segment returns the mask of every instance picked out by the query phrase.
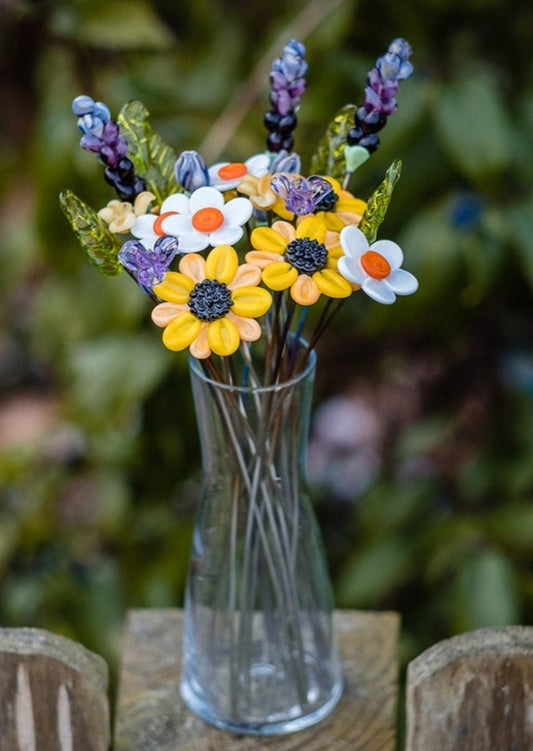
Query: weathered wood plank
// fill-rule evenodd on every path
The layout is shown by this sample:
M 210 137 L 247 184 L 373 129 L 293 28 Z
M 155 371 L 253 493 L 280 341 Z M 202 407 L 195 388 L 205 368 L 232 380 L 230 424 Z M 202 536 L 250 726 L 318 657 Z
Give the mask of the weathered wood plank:
M 108 690 L 108 667 L 103 659 L 72 640 L 40 629 L 28 628 L 0 628 L 0 751 L 105 751 L 109 748 L 110 736 Z
M 444 751 L 531 751 L 533 746 L 533 627 L 506 627 L 479 629 L 438 643 L 417 657 L 408 667 L 407 686 L 407 751 L 427 751 L 433 749 Z
M 265 738 L 246 736 L 234 736 L 206 725 L 185 708 L 179 694 L 182 628 L 182 612 L 175 609 L 164 610 L 136 610 L 129 613 L 124 636 L 123 657 L 115 730 L 115 751 L 259 751 L 263 749 L 321 751 L 342 751 L 393 751 L 395 744 L 397 685 L 397 642 L 399 619 L 396 613 L 371 613 L 341 610 L 335 614 L 346 684 L 344 695 L 335 711 L 320 724 L 292 735 Z

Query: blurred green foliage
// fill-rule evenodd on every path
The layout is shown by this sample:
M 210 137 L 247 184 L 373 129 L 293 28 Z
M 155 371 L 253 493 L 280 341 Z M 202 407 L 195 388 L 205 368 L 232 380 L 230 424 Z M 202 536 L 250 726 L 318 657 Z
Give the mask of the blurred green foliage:
M 166 352 L 148 319 L 149 304 L 125 275 L 106 279 L 87 263 L 58 205 L 59 191 L 70 188 L 96 208 L 113 197 L 96 159 L 80 149 L 70 101 L 81 92 L 106 102 L 116 115 L 126 100 L 140 99 L 151 113 L 152 126 L 177 150 L 199 148 L 209 162 L 219 156 L 241 159 L 264 148 L 263 113 L 267 107 L 269 65 L 291 35 L 305 40 L 310 68 L 295 144 L 306 165 L 328 122 L 342 106 L 361 102 L 365 73 L 396 35 L 413 43 L 415 75 L 399 87 L 399 110 L 382 133 L 382 146 L 358 172 L 350 187 L 364 199 L 377 187 L 393 158 L 402 157 L 402 175 L 380 234 L 402 244 L 408 268 L 420 278 L 420 292 L 387 309 L 357 295 L 343 310 L 320 349 L 317 405 L 340 393 L 363 394 L 384 430 L 378 470 L 357 497 L 338 499 L 325 485 L 315 489 L 339 606 L 396 609 L 402 613 L 405 661 L 442 637 L 478 626 L 530 622 L 533 616 L 533 65 L 528 34 L 533 25 L 533 5 L 505 0 L 414 0 L 407 4 L 383 0 L 292 1 L 207 0 L 179 4 L 169 0 L 8 0 L 1 4 L 0 249 L 0 624 L 43 626 L 75 637 L 115 662 L 126 608 L 180 604 L 200 468 L 185 359 Z

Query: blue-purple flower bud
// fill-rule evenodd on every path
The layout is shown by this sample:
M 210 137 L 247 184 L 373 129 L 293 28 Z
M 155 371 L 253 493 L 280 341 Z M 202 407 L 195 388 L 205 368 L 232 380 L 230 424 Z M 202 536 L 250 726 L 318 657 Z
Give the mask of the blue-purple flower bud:
M 285 149 L 276 154 L 271 163 L 269 170 L 272 173 L 282 172 L 296 174 L 301 173 L 301 157 L 295 152 L 287 152 Z
M 96 116 L 105 123 L 110 120 L 111 115 L 107 106 L 100 102 L 95 102 L 89 95 L 79 95 L 72 101 L 72 110 L 75 115 L 79 117 L 89 114 Z
M 209 185 L 210 181 L 207 166 L 204 160 L 199 153 L 193 150 L 188 150 L 182 152 L 176 161 L 175 166 L 175 176 L 177 181 L 186 191 L 191 193 L 198 188 Z

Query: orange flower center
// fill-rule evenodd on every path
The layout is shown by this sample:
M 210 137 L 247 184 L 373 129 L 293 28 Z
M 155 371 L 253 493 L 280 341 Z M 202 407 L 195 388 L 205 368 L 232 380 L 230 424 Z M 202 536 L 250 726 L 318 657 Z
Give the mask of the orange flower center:
M 247 174 L 248 170 L 245 164 L 241 162 L 234 162 L 221 167 L 218 171 L 218 175 L 221 179 L 226 180 L 230 180 L 242 177 Z
M 154 223 L 153 228 L 154 231 L 157 235 L 162 236 L 166 234 L 162 228 L 162 222 L 169 216 L 177 214 L 178 212 L 173 211 L 165 212 L 158 217 L 157 218 Z
M 220 210 L 212 207 L 206 207 L 196 211 L 192 217 L 192 225 L 197 231 L 207 233 L 212 232 L 219 228 L 224 223 L 224 215 Z
M 387 259 L 379 253 L 372 250 L 367 250 L 361 257 L 361 264 L 365 272 L 370 276 L 376 279 L 385 279 L 391 272 L 391 266 Z

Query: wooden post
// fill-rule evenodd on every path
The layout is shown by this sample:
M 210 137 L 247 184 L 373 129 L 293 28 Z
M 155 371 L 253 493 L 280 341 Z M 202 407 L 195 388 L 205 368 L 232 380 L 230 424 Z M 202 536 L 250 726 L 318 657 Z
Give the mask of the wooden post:
M 527 751 L 533 748 L 533 627 L 514 626 L 480 629 L 440 642 L 424 652 L 409 664 L 407 680 L 407 751 L 493 751 Z
M 345 691 L 338 706 L 330 716 L 317 725 L 289 736 L 266 737 L 234 736 L 206 725 L 185 708 L 179 694 L 182 630 L 182 612 L 176 609 L 131 611 L 126 625 L 115 734 L 115 751 L 245 751 L 269 749 L 280 751 L 325 751 L 331 749 L 349 749 L 353 751 L 393 751 L 395 746 L 397 684 L 397 641 L 399 618 L 396 613 L 336 612 L 336 623 L 345 675 Z
M 104 660 L 70 639 L 35 628 L 0 628 L 0 751 L 107 751 L 110 742 L 109 707 L 107 694 L 108 670 Z

